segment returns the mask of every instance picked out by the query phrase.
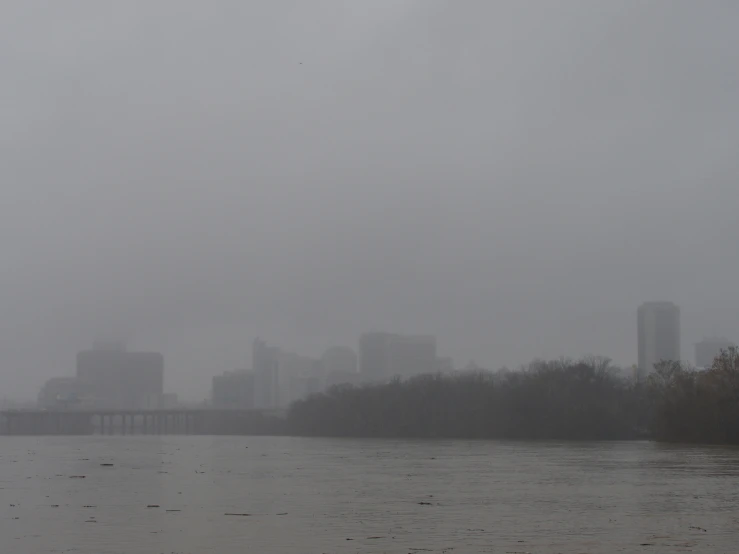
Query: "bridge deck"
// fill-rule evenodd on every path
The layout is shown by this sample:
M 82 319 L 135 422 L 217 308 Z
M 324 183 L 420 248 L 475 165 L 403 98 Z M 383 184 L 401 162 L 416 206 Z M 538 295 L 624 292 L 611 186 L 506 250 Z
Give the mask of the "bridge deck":
M 279 431 L 286 416 L 286 410 L 252 410 L 204 408 L 173 408 L 169 409 L 88 409 L 66 410 L 10 410 L 0 411 L 0 434 L 13 435 L 67 434 L 92 434 L 96 432 L 103 434 L 270 434 Z

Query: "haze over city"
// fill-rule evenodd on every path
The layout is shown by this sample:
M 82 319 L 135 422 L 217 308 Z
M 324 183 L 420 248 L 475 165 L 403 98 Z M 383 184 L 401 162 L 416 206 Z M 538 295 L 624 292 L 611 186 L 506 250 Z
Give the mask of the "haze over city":
M 626 366 L 636 362 L 636 307 L 645 300 L 671 300 L 680 306 L 683 356 L 690 361 L 694 342 L 713 334 L 739 339 L 735 276 L 739 268 L 734 239 L 739 235 L 736 145 L 739 126 L 736 18 L 739 6 L 726 2 L 555 3 L 407 1 L 246 3 L 193 1 L 104 3 L 89 1 L 46 3 L 43 12 L 28 2 L 9 2 L 0 21 L 0 57 L 7 85 L 0 90 L 0 248 L 4 256 L 0 318 L 0 389 L 3 396 L 33 398 L 47 377 L 74 373 L 76 353 L 96 339 L 122 340 L 135 349 L 160 351 L 166 358 L 166 388 L 186 398 L 206 397 L 213 374 L 249 365 L 252 339 L 258 336 L 313 357 L 332 345 L 356 346 L 357 336 L 368 330 L 434 334 L 441 354 L 494 369 L 544 358 L 600 354 Z

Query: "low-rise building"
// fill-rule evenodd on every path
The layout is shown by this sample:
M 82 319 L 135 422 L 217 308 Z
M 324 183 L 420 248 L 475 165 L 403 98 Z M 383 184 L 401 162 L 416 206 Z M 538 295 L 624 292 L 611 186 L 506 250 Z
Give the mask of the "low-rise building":
M 335 370 L 328 374 L 326 380 L 326 388 L 330 388 L 339 385 L 351 385 L 355 386 L 361 384 L 361 374 L 355 372 Z
M 354 350 L 348 347 L 337 346 L 329 348 L 325 351 L 321 358 L 321 362 L 324 370 L 327 376 L 332 373 L 336 372 L 357 373 L 359 368 L 357 366 L 358 362 L 357 355 Z
M 82 389 L 82 383 L 75 377 L 55 377 L 46 381 L 39 393 L 38 398 L 38 407 L 44 409 L 50 410 L 61 409 L 67 409 L 71 407 L 77 407 L 84 401 L 84 395 Z
M 712 367 L 714 360 L 723 351 L 727 351 L 732 347 L 736 346 L 733 342 L 725 338 L 704 338 L 703 340 L 695 344 L 695 363 L 697 367 L 709 368 Z
M 179 401 L 177 393 L 164 393 L 161 398 L 160 407 L 162 409 L 173 409 L 179 407 Z
M 238 370 L 236 371 L 226 372 L 221 375 L 214 376 L 212 382 L 212 405 L 217 408 L 232 409 L 253 409 L 255 406 L 255 381 L 253 372 L 245 370 Z

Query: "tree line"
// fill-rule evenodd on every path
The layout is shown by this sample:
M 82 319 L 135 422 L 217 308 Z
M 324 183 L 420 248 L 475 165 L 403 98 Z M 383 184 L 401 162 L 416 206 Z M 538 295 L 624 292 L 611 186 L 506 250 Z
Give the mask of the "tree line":
M 632 378 L 611 365 L 609 359 L 593 357 L 577 361 L 567 360 L 537 361 L 518 371 L 471 371 L 454 374 L 427 374 L 405 380 L 395 379 L 387 383 L 357 386 L 337 385 L 324 392 L 294 403 L 288 411 L 287 428 L 293 435 L 351 437 L 555 439 L 572 440 L 625 440 L 641 438 L 679 442 L 739 443 L 739 351 L 732 349 L 719 355 L 710 369 L 700 371 L 686 367 L 678 362 L 662 362 L 644 379 Z

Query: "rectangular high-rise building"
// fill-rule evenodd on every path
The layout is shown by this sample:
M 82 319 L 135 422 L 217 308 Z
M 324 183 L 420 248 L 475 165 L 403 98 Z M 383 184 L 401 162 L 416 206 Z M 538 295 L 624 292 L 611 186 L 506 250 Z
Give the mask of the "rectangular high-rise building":
M 213 377 L 212 382 L 212 403 L 215 408 L 225 408 L 252 409 L 254 405 L 254 373 L 244 370 L 237 370 Z
M 150 352 L 128 352 L 121 346 L 102 345 L 98 343 L 92 350 L 78 352 L 76 377 L 89 396 L 88 402 L 96 407 L 114 409 L 143 409 L 158 408 L 163 392 L 164 359 L 160 353 Z
M 678 306 L 670 302 L 646 302 L 639 307 L 637 312 L 638 340 L 638 366 L 641 371 L 648 373 L 654 371 L 654 365 L 661 361 L 680 361 L 680 311 Z
M 375 332 L 363 334 L 360 338 L 359 345 L 359 357 L 360 373 L 363 379 L 371 381 L 389 379 L 395 377 L 409 377 L 425 373 L 434 373 L 436 369 L 436 338 L 429 335 L 406 335 Z
M 273 409 L 280 406 L 279 387 L 279 360 L 280 350 L 278 347 L 268 346 L 266 342 L 258 338 L 253 341 L 252 361 L 254 376 L 254 407 L 260 409 Z
M 389 342 L 393 334 L 381 332 L 372 332 L 361 335 L 359 341 L 359 371 L 363 379 L 370 381 L 382 380 L 390 377 L 389 356 Z
M 422 374 L 435 373 L 437 353 L 435 337 L 426 335 L 411 336 L 405 335 L 394 335 L 389 342 L 389 367 L 391 376 L 410 377 Z
M 708 339 L 705 339 L 695 344 L 695 363 L 698 368 L 710 368 L 713 364 L 715 357 L 719 356 L 722 350 L 727 350 L 736 345 L 731 341 L 724 338 L 712 338 Z
M 320 387 L 314 383 L 322 381 L 322 367 L 320 361 L 307 356 L 284 350 L 280 350 L 277 356 L 278 366 L 279 401 L 281 407 L 287 407 L 293 402 L 303 398 L 315 392 L 319 392 Z

